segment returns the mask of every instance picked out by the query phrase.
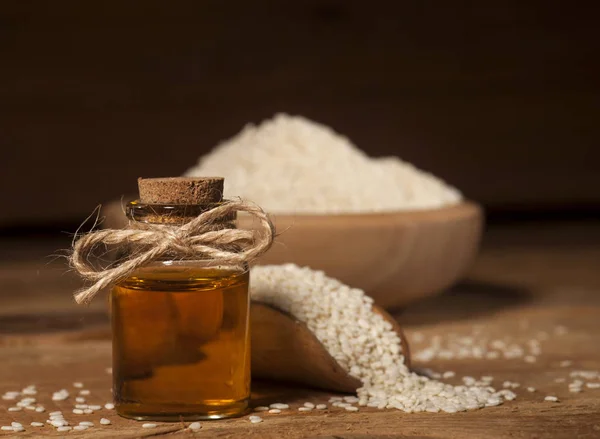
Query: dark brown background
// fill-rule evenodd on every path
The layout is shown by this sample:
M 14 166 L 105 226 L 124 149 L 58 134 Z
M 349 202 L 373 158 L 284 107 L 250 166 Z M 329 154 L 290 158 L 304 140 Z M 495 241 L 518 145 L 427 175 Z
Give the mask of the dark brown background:
M 33 2 L 4 0 L 0 9 L 0 160 L 0 226 L 38 226 L 49 223 L 74 224 L 91 212 L 96 204 L 132 191 L 137 177 L 179 175 L 219 140 L 235 134 L 247 121 L 259 121 L 281 111 L 302 114 L 335 127 L 372 155 L 396 154 L 448 180 L 493 210 L 590 209 L 600 201 L 598 106 L 597 11 L 569 2 L 380 2 L 376 1 L 228 2 Z

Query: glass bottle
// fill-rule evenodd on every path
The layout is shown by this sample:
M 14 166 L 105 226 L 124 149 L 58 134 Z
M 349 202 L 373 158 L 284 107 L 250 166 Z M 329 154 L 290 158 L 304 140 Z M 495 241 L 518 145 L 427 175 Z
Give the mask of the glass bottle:
M 250 395 L 249 267 L 216 267 L 212 260 L 166 257 L 140 269 L 114 287 L 110 296 L 113 334 L 113 393 L 117 413 L 127 418 L 166 421 L 216 419 L 241 415 L 247 408 Z M 139 179 L 140 200 L 130 203 L 127 208 L 128 220 L 139 223 L 181 225 L 221 202 L 223 179 Z M 222 228 L 233 228 L 235 217 L 223 218 Z

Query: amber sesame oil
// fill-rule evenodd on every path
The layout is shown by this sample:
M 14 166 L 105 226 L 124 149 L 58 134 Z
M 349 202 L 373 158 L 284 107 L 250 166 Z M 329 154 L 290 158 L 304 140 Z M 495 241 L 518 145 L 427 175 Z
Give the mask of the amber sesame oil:
M 155 263 L 138 271 L 113 289 L 111 297 L 113 336 L 113 390 L 117 412 L 125 417 L 143 420 L 147 419 L 168 421 L 179 420 L 217 419 L 242 414 L 247 407 L 250 394 L 250 359 L 249 324 L 248 271 L 202 266 L 201 261 L 167 261 Z

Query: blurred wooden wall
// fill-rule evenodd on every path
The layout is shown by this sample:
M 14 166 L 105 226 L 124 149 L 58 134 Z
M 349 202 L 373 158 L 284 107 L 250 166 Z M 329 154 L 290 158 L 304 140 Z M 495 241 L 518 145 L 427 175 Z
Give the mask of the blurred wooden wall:
M 454 183 L 470 197 L 494 207 L 530 207 L 593 206 L 600 201 L 598 112 L 599 108 L 597 15 L 581 3 L 496 1 L 478 2 L 307 1 L 297 2 L 192 1 L 158 2 L 39 2 L 3 1 L 0 10 L 0 226 L 78 220 L 86 216 L 97 203 L 134 190 L 136 177 L 178 175 L 221 139 L 234 135 L 247 121 L 259 121 L 281 111 L 304 115 L 332 126 L 373 155 L 396 154 Z

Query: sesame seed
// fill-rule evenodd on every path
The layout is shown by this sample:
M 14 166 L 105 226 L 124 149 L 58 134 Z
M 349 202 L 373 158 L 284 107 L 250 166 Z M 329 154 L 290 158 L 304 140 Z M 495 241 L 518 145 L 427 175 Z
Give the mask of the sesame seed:
M 75 407 L 77 409 L 86 409 L 90 407 L 86 404 L 76 404 Z
M 93 427 L 94 425 L 94 423 L 90 421 L 83 421 L 79 422 L 79 425 L 90 427 Z
M 142 424 L 142 427 L 145 428 L 156 428 L 157 426 L 157 424 L 153 423 L 146 423 Z
M 259 423 L 263 422 L 263 419 L 259 417 L 256 417 L 251 419 L 250 418 L 250 422 L 253 424 Z
M 89 427 L 85 425 L 78 425 L 73 427 L 73 430 L 79 431 L 83 431 L 88 429 Z
M 49 416 L 53 416 L 62 415 L 62 412 L 60 411 L 52 411 L 54 412 L 50 412 L 49 415 Z
M 314 404 L 310 402 L 305 402 L 303 406 L 311 409 L 315 408 L 315 404 Z
M 39 406 L 35 408 L 35 411 L 39 413 L 41 413 L 45 411 L 45 408 L 43 406 Z
M 49 423 L 55 427 L 60 427 L 68 425 L 68 422 L 63 420 L 53 420 Z
M 554 402 L 558 402 L 559 401 L 557 397 L 555 396 L 546 396 L 544 399 L 544 401 Z
M 114 409 L 115 407 L 113 403 L 107 403 L 104 405 L 105 409 L 110 410 Z
M 73 413 L 79 415 L 84 414 L 84 411 L 81 409 L 75 408 L 77 409 L 73 409 Z
M 80 390 L 79 394 L 86 396 L 91 394 L 90 390 L 84 389 L 82 390 Z
M 527 387 L 527 391 L 530 392 L 534 392 L 537 390 L 533 387 Z
M 323 410 L 327 409 L 327 405 L 325 404 L 317 404 L 316 407 L 317 410 Z
M 24 407 L 24 409 L 34 411 L 36 410 L 36 407 L 32 405 L 28 405 Z
M 202 427 L 200 422 L 194 422 L 190 424 L 188 428 L 191 430 L 197 431 L 195 430 L 200 430 L 201 428 Z
M 57 430 L 58 432 L 69 431 L 73 428 L 69 426 L 61 426 L 57 428 Z
M 22 407 L 9 407 L 8 410 L 10 412 L 14 412 L 21 411 L 22 409 Z
M 82 397 L 76 397 L 75 400 L 77 403 L 85 403 L 86 401 L 86 399 Z
M 258 406 L 254 408 L 255 413 L 256 412 L 261 412 L 268 411 L 269 409 L 269 407 L 263 406 Z
M 101 418 L 100 420 L 100 424 L 105 425 L 110 425 L 111 423 L 111 421 L 109 419 L 105 418 Z
M 1 428 L 0 426 L 0 430 L 5 431 L 13 431 L 13 427 L 11 426 L 2 426 Z
M 289 405 L 288 404 L 280 403 L 273 403 L 275 404 L 270 404 L 270 408 L 285 410 L 283 409 L 289 409 Z
M 74 382 L 73 385 L 73 387 L 78 388 L 83 388 L 83 383 L 79 382 Z
M 347 411 L 350 411 L 355 412 L 359 410 L 359 408 L 354 406 L 349 406 L 345 407 L 346 412 Z
M 279 409 L 270 409 L 269 408 L 268 413 L 273 414 L 277 414 L 281 413 L 281 410 Z
M 96 410 L 101 410 L 102 408 L 102 406 L 100 405 L 89 405 L 89 407 L 88 408 L 95 411 Z
M 11 426 L 14 428 L 21 428 L 24 426 L 21 423 L 17 422 L 11 422 Z
M 84 414 L 92 414 L 95 412 L 91 409 L 88 408 L 83 410 Z
M 34 427 L 43 427 L 44 425 L 44 423 L 40 422 L 31 422 L 30 425 Z
M 455 376 L 455 372 L 451 371 L 447 371 L 443 373 L 442 376 L 444 379 L 448 379 L 453 377 Z
M 306 407 L 300 407 L 299 406 L 298 411 L 303 412 L 309 412 L 313 410 L 312 408 Z
M 586 384 L 587 387 L 591 389 L 596 389 L 600 388 L 600 383 L 590 382 Z

